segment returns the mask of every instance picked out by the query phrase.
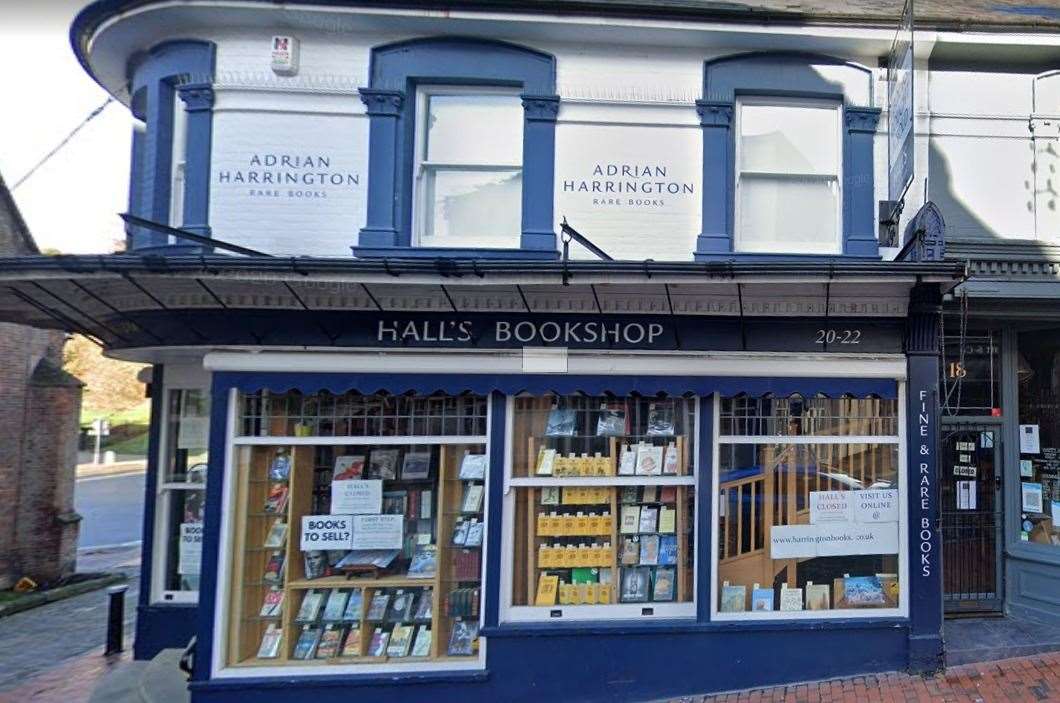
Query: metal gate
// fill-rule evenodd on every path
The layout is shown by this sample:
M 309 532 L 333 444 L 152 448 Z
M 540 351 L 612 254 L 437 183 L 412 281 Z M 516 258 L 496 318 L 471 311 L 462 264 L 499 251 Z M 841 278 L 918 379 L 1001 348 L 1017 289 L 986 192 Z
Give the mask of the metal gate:
M 1002 544 L 1002 458 L 1000 425 L 974 424 L 944 424 L 942 428 L 942 457 L 940 483 L 943 554 L 943 588 L 946 613 L 1000 612 L 1003 604 L 1001 548 Z

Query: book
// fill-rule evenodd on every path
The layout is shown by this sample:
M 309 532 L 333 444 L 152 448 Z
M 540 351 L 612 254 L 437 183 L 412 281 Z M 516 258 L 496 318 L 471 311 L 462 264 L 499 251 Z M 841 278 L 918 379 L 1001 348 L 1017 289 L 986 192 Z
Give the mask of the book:
M 642 533 L 652 533 L 656 532 L 659 509 L 652 506 L 641 506 L 639 525 L 638 531 Z
M 275 623 L 270 623 L 263 634 L 257 655 L 258 658 L 266 659 L 275 658 L 278 656 L 280 645 L 282 638 L 282 629 L 278 628 Z
M 637 451 L 633 446 L 627 445 L 623 445 L 621 450 L 618 471 L 618 475 L 635 475 Z
M 672 503 L 676 502 L 677 494 L 677 486 L 661 486 L 659 494 L 659 502 L 664 503 Z
M 677 475 L 679 466 L 679 457 L 676 443 L 672 442 L 666 445 L 664 456 L 662 474 Z
M 663 455 L 663 447 L 649 444 L 640 444 L 637 451 L 635 475 L 661 475 Z
M 550 410 L 546 425 L 545 436 L 572 436 L 575 434 L 576 414 L 574 409 L 554 407 Z
M 676 526 L 676 510 L 668 506 L 664 505 L 659 509 L 658 532 L 671 534 L 675 532 Z
M 407 576 L 411 578 L 433 578 L 436 572 L 437 556 L 437 547 L 433 544 L 422 544 L 416 546 L 408 569 Z
M 640 540 L 640 546 L 639 563 L 642 565 L 649 565 L 653 566 L 658 564 L 659 556 L 659 535 L 644 535 Z
M 826 610 L 830 609 L 830 592 L 828 584 L 813 584 L 813 582 L 807 582 L 805 588 L 806 610 Z
M 621 584 L 620 601 L 625 602 L 647 602 L 648 594 L 651 577 L 651 569 L 642 567 L 626 567 L 621 569 Z
M 658 563 L 661 565 L 677 565 L 678 549 L 676 536 L 672 535 L 662 535 L 660 538 Z
M 538 459 L 535 471 L 537 475 L 552 475 L 555 460 L 558 450 L 549 448 L 542 448 L 539 452 Z
M 747 590 L 745 585 L 730 585 L 726 581 L 722 588 L 719 612 L 742 612 L 746 611 L 746 604 Z
M 393 596 L 387 617 L 390 622 L 403 622 L 411 618 L 411 613 L 414 607 L 415 591 L 398 590 Z
M 540 503 L 543 505 L 556 505 L 560 504 L 561 496 L 561 488 L 557 486 L 548 486 L 540 488 Z
M 674 597 L 675 572 L 673 568 L 659 568 L 655 570 L 653 588 L 652 601 L 672 601 Z
M 347 603 L 350 596 L 350 592 L 344 589 L 332 589 L 329 593 L 322 614 L 321 619 L 326 622 L 337 622 L 342 621 Z
M 842 603 L 838 602 L 839 598 L 837 593 L 837 607 L 859 608 L 864 607 L 882 607 L 887 605 L 887 600 L 881 580 L 876 576 L 858 576 L 854 577 L 844 577 L 843 582 L 843 594 Z
M 408 509 L 409 495 L 408 491 L 402 490 L 384 492 L 382 496 L 382 514 L 395 515 L 405 515 Z
M 263 509 L 264 513 L 281 514 L 286 512 L 287 501 L 288 497 L 288 485 L 280 483 L 275 483 L 270 485 L 269 491 L 266 498 Z
M 484 523 L 473 519 L 470 523 L 467 532 L 466 540 L 464 544 L 469 547 L 478 546 L 482 545 L 484 533 Z
M 281 449 L 272 460 L 269 467 L 268 474 L 269 479 L 275 481 L 287 481 L 290 475 L 291 463 L 290 456 Z
M 550 606 L 555 604 L 558 592 L 559 578 L 558 576 L 542 572 L 539 577 L 538 585 L 534 605 L 539 606 Z
M 357 622 L 360 620 L 363 604 L 363 591 L 360 589 L 353 589 L 349 594 L 341 619 L 346 622 Z
M 471 521 L 463 519 L 459 519 L 454 528 L 451 543 L 455 545 L 463 546 L 466 542 L 467 537 Z
M 318 589 L 313 589 L 306 592 L 301 603 L 298 613 L 296 617 L 296 622 L 303 623 L 311 623 L 316 621 L 321 611 L 326 594 L 326 592 Z
M 486 454 L 478 454 L 466 453 L 463 458 L 458 476 L 459 480 L 483 480 L 485 476 L 488 461 Z
M 751 611 L 770 611 L 774 610 L 774 592 L 772 588 L 760 588 L 756 583 L 751 594 Z
M 279 617 L 282 613 L 282 606 L 285 594 L 282 589 L 272 588 L 266 592 L 259 615 L 262 617 Z
M 637 565 L 639 561 L 640 549 L 639 537 L 633 536 L 624 538 L 620 561 L 622 565 L 629 566 L 633 566 Z
M 599 436 L 622 436 L 628 434 L 626 415 L 627 417 L 626 408 L 624 403 L 605 403 L 601 405 L 600 413 L 597 422 L 596 434 Z
M 780 594 L 780 611 L 801 611 L 803 608 L 803 588 L 782 588 Z
M 314 657 L 319 641 L 321 634 L 321 628 L 309 625 L 304 625 L 300 634 L 296 642 L 292 658 L 298 660 L 306 660 Z
M 388 449 L 378 449 L 372 450 L 369 456 L 368 473 L 369 477 L 378 479 L 391 480 L 397 478 L 397 469 L 399 449 L 390 448 Z
M 468 484 L 465 489 L 461 507 L 461 511 L 465 513 L 476 513 L 481 511 L 484 495 L 484 486 L 477 484 Z
M 637 533 L 640 522 L 640 516 L 641 506 L 637 505 L 623 505 L 621 511 L 620 534 L 633 534 Z
M 374 629 L 369 645 L 368 655 L 374 657 L 381 657 L 385 655 L 390 635 L 391 634 L 378 627 Z
M 365 466 L 365 459 L 364 455 L 345 455 L 335 457 L 332 480 L 351 480 L 362 479 Z
M 658 487 L 654 485 L 647 485 L 642 488 L 641 502 L 657 502 L 656 497 L 657 497 Z
M 269 585 L 277 585 L 283 582 L 285 559 L 284 552 L 280 551 L 273 551 L 266 565 L 265 571 L 263 575 L 263 581 Z
M 304 570 L 306 579 L 318 579 L 330 575 L 332 570 L 328 560 L 328 556 L 327 552 L 319 550 L 311 550 L 303 553 Z
M 652 403 L 649 406 L 646 435 L 650 436 L 671 436 L 675 434 L 675 407 L 672 401 Z
M 373 595 L 371 599 L 366 617 L 367 620 L 374 621 L 381 621 L 385 616 L 390 600 L 390 594 L 384 591 L 376 591 Z
M 454 622 L 447 650 L 448 656 L 469 656 L 474 653 L 475 641 L 478 635 L 478 625 L 464 620 Z
M 263 544 L 264 548 L 284 548 L 285 542 L 287 531 L 287 525 L 283 520 L 277 519 L 271 525 L 269 531 Z
M 430 472 L 431 451 L 410 451 L 405 454 L 402 465 L 401 474 L 402 480 L 421 480 L 429 478 Z
M 432 639 L 431 628 L 426 625 L 422 625 L 417 629 L 410 656 L 418 657 L 424 657 L 429 656 Z
M 637 503 L 639 494 L 639 488 L 636 486 L 622 486 L 620 502 L 624 504 Z
M 879 573 L 875 575 L 879 579 L 882 586 L 888 607 L 897 607 L 899 598 L 899 592 L 900 592 L 897 574 L 891 573 Z
M 431 588 L 421 590 L 414 614 L 413 619 L 419 621 L 429 621 L 432 619 L 433 599 L 433 592 Z
M 345 657 L 357 657 L 361 655 L 361 631 L 356 625 L 350 627 L 346 633 L 343 642 L 340 656 Z
M 571 569 L 571 581 L 573 584 L 592 583 L 596 583 L 598 579 L 597 573 L 598 569 L 591 567 L 576 567 Z
M 386 650 L 386 655 L 392 657 L 404 657 L 408 655 L 412 642 L 414 630 L 414 626 L 406 624 L 399 624 L 394 627 L 388 644 Z
M 342 629 L 333 625 L 326 625 L 321 633 L 314 658 L 323 659 L 332 658 L 338 656 L 341 643 L 342 633 Z

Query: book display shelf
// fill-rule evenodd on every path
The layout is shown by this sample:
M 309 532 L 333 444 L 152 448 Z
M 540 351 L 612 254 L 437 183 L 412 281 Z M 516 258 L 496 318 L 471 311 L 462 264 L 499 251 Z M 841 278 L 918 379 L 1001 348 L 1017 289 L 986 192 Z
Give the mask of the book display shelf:
M 414 421 L 395 414 L 378 421 L 369 417 L 361 420 L 381 434 L 370 436 L 300 435 L 292 439 L 275 435 L 267 429 L 290 430 L 299 426 L 320 430 L 321 420 L 287 412 L 277 419 L 260 414 L 242 427 L 258 428 L 255 436 L 237 437 L 231 594 L 227 657 L 232 666 L 379 664 L 395 665 L 474 658 L 478 655 L 487 465 L 484 424 L 471 416 L 447 429 L 483 430 L 482 436 L 441 435 L 428 421 L 421 428 L 425 435 L 396 435 L 395 429 L 414 430 Z M 393 412 L 399 399 L 376 397 L 363 404 Z M 485 413 L 485 404 L 471 402 L 462 412 Z M 316 399 L 312 409 L 337 405 L 333 399 Z M 330 430 L 337 422 L 331 414 L 325 427 Z M 414 404 L 403 398 L 405 409 Z
M 691 603 L 693 595 L 694 452 L 695 400 L 679 398 L 552 397 L 515 399 L 512 484 L 517 490 L 512 605 L 530 619 L 604 615 L 607 606 L 634 606 L 639 614 L 653 614 L 658 604 Z

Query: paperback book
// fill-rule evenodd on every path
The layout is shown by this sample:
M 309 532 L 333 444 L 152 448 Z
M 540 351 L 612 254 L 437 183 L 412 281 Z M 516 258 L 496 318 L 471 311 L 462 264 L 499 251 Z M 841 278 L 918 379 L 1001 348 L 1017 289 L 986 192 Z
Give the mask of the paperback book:
M 469 525 L 466 540 L 464 544 L 469 547 L 476 547 L 482 545 L 484 533 L 484 523 L 473 519 Z
M 327 625 L 322 631 L 315 655 L 319 659 L 328 659 L 338 656 L 341 640 L 342 630 L 334 625 Z
M 673 402 L 662 402 L 660 403 L 652 403 L 649 408 L 646 434 L 649 436 L 671 436 L 675 434 L 675 408 Z
M 542 448 L 539 452 L 535 472 L 537 475 L 546 476 L 552 475 L 555 461 L 557 453 L 557 449 L 547 448 Z
M 391 480 L 397 478 L 397 469 L 399 449 L 389 448 L 387 449 L 374 449 L 370 454 L 368 470 L 369 477 L 378 479 Z
M 625 404 L 619 403 L 603 403 L 601 407 L 597 423 L 597 436 L 622 436 L 628 434 Z
M 652 601 L 672 601 L 674 596 L 675 572 L 673 568 L 657 568 L 654 574 L 653 594 Z
M 363 477 L 365 465 L 365 459 L 364 455 L 344 455 L 336 457 L 333 469 L 333 481 L 338 480 L 357 480 Z
M 484 487 L 480 484 L 468 484 L 465 488 L 461 510 L 465 513 L 477 513 L 481 511 L 484 497 Z
M 412 641 L 414 630 L 414 626 L 406 624 L 399 624 L 394 627 L 386 650 L 386 654 L 391 657 L 404 657 L 408 656 Z
M 277 585 L 282 583 L 283 579 L 285 560 L 284 553 L 280 551 L 274 551 L 270 556 L 263 575 L 263 580 L 266 584 L 273 585 Z
M 478 454 L 466 453 L 463 458 L 458 476 L 459 480 L 484 480 L 488 461 L 486 454 Z
M 279 617 L 282 613 L 282 606 L 285 594 L 283 590 L 279 589 L 271 589 L 266 592 L 259 615 L 262 617 Z
M 643 567 L 628 567 L 621 569 L 621 584 L 620 601 L 625 602 L 647 602 L 651 576 L 651 569 Z
M 366 617 L 370 621 L 383 621 L 390 601 L 390 594 L 384 591 L 376 591 L 373 595 L 371 599 Z
M 678 473 L 679 463 L 679 457 L 676 443 L 672 442 L 666 445 L 663 463 L 662 474 L 675 475 Z
M 826 610 L 830 609 L 830 590 L 828 584 L 815 584 L 811 582 L 807 582 L 805 588 L 806 610 Z
M 290 456 L 281 450 L 273 459 L 268 470 L 268 475 L 271 480 L 278 481 L 285 481 L 289 480 L 291 464 Z
M 415 592 L 411 591 L 398 590 L 393 596 L 387 618 L 388 622 L 402 622 L 411 618 L 411 613 L 414 606 Z
M 649 444 L 638 445 L 635 475 L 657 475 L 661 474 L 663 455 L 663 447 Z
M 322 620 L 326 622 L 338 622 L 342 621 L 350 594 L 350 591 L 343 589 L 332 589 L 329 593 L 322 615 Z
M 269 491 L 262 510 L 266 513 L 277 514 L 282 514 L 286 512 L 286 508 L 288 496 L 288 486 L 283 483 L 275 483 L 270 485 Z
M 618 475 L 634 475 L 636 467 L 637 451 L 634 446 L 624 445 L 621 450 L 618 471 Z
M 638 531 L 642 533 L 652 533 L 656 532 L 659 509 L 656 507 L 646 505 L 641 507 L 640 514 L 639 527 Z
M 649 565 L 653 566 L 659 564 L 659 536 L 653 534 L 643 536 L 640 541 L 640 546 L 639 563 L 642 565 Z
M 417 621 L 429 621 L 432 619 L 433 607 L 433 592 L 430 588 L 421 590 L 414 615 L 413 619 Z
M 779 610 L 784 611 L 801 611 L 803 608 L 803 588 L 782 588 L 780 594 L 780 606 Z
M 437 546 L 433 544 L 422 544 L 416 546 L 407 574 L 411 578 L 433 578 L 436 572 L 437 556 Z
M 278 519 L 273 521 L 263 545 L 265 547 L 275 549 L 284 547 L 287 531 L 287 524 L 282 520 Z
M 623 505 L 621 511 L 620 534 L 637 534 L 640 522 L 640 518 L 641 506 L 637 505 Z
M 751 601 L 751 611 L 770 611 L 774 610 L 774 592 L 772 588 L 760 588 L 757 583 L 752 590 Z
M 326 592 L 317 589 L 313 589 L 306 592 L 304 596 L 296 618 L 296 622 L 303 623 L 311 623 L 316 621 L 321 611 L 325 597 Z
M 257 655 L 258 658 L 266 659 L 277 658 L 282 637 L 282 629 L 278 628 L 275 623 L 270 623 L 263 634 Z
M 341 619 L 346 622 L 357 622 L 360 620 L 363 604 L 363 591 L 360 589 L 353 589 L 350 593 Z
M 432 640 L 431 627 L 424 625 L 417 629 L 411 652 L 411 656 L 416 657 L 424 657 L 429 656 Z
M 391 634 L 378 627 L 374 629 L 369 645 L 368 655 L 374 657 L 381 657 L 385 655 L 390 635 Z
M 402 480 L 423 480 L 429 478 L 430 472 L 431 451 L 410 451 L 405 454 L 402 465 L 401 476 Z
M 300 660 L 306 660 L 314 657 L 321 635 L 321 628 L 308 625 L 304 625 L 296 643 L 293 654 L 293 659 Z
M 451 656 L 469 656 L 474 653 L 475 641 L 478 635 L 478 625 L 464 620 L 461 620 L 454 623 L 452 629 L 447 652 Z
M 351 626 L 346 633 L 341 650 L 341 657 L 357 657 L 361 656 L 361 632 L 358 626 Z
M 659 559 L 658 563 L 661 565 L 677 565 L 678 549 L 676 536 L 672 535 L 663 535 L 660 537 L 659 552 Z

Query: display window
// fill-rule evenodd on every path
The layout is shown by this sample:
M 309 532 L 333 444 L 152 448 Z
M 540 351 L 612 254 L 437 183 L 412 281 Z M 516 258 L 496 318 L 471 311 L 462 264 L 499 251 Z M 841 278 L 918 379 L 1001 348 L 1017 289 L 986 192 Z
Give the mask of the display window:
M 443 396 L 271 393 L 240 395 L 231 479 L 234 490 L 231 518 L 231 605 L 228 616 L 227 663 L 232 666 L 274 666 L 349 665 L 363 669 L 479 665 L 484 647 L 479 635 L 482 606 L 483 552 L 486 539 L 486 484 L 488 476 L 488 399 L 478 396 Z
M 510 463 L 506 571 L 507 578 L 505 619 L 512 621 L 543 620 L 553 621 L 604 618 L 694 616 L 695 465 L 698 399 L 681 397 L 546 395 L 514 397 L 510 400 L 509 451 Z
M 1060 343 L 1055 330 L 1021 333 L 1018 340 L 1019 351 L 1017 373 L 1019 384 L 1019 473 L 1020 479 L 1018 541 L 1060 550 Z
M 900 402 L 896 400 L 795 395 L 787 398 L 767 396 L 722 398 L 718 403 L 716 481 L 713 619 L 786 618 L 900 614 L 906 612 L 903 459 L 899 432 Z
M 156 600 L 167 602 L 196 602 L 199 585 L 207 461 L 208 457 L 209 391 L 205 389 L 170 389 L 166 391 L 159 474 L 157 485 L 156 534 L 158 560 L 155 571 Z

